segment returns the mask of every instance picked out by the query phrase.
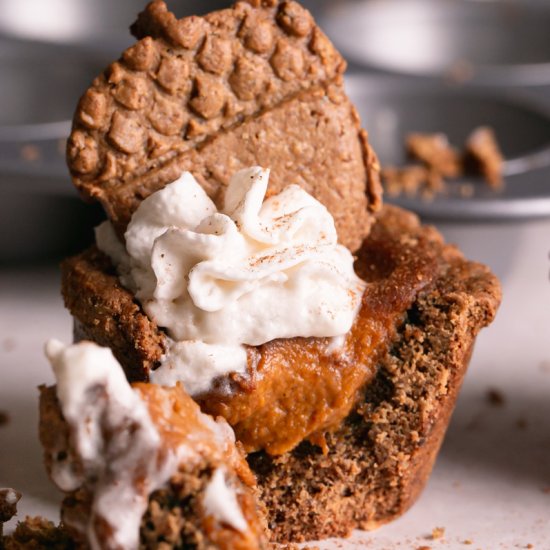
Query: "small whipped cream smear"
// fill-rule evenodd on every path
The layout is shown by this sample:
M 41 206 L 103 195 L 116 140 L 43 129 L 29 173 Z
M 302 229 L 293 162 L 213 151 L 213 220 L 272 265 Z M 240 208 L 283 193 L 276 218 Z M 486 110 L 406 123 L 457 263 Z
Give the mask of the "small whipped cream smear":
M 147 508 L 149 496 L 156 490 L 166 486 L 182 462 L 190 463 L 201 458 L 197 451 L 184 442 L 175 448 L 166 448 L 146 405 L 139 394 L 128 383 L 122 368 L 109 349 L 85 341 L 68 347 L 56 340 L 50 340 L 46 345 L 45 352 L 53 368 L 56 380 L 56 391 L 63 416 L 69 427 L 70 441 L 70 452 L 60 448 L 52 453 L 51 478 L 62 491 L 71 492 L 85 486 L 92 492 L 92 500 L 89 518 L 70 525 L 85 536 L 92 550 L 107 548 L 121 548 L 133 550 L 138 548 L 141 519 Z M 227 484 L 225 468 L 221 467 L 215 470 L 203 496 L 205 513 L 243 533 L 248 527 L 238 502 L 234 488 Z M 225 421 L 217 421 L 198 411 L 198 420 L 222 449 L 235 443 L 234 433 Z M 108 524 L 108 529 L 101 528 L 101 524 Z M 58 456 L 68 457 L 59 461 Z
M 365 284 L 354 272 L 352 255 L 347 248 L 338 244 L 334 220 L 326 208 L 298 185 L 288 185 L 278 194 L 266 198 L 270 170 L 254 167 L 235 173 L 226 189 L 223 209 L 219 210 L 191 174 L 186 172 L 178 179 L 145 199 L 135 212 L 125 234 L 125 247 L 118 239 L 110 223 L 106 221 L 96 229 L 97 246 L 110 257 L 118 271 L 122 284 L 134 292 L 148 316 L 167 332 L 167 351 L 159 368 L 150 374 L 151 382 L 169 386 L 181 381 L 192 396 L 207 392 L 215 378 L 232 372 L 245 373 L 247 368 L 246 345 L 257 346 L 278 338 L 307 337 L 331 337 L 338 341 L 350 330 L 360 306 Z

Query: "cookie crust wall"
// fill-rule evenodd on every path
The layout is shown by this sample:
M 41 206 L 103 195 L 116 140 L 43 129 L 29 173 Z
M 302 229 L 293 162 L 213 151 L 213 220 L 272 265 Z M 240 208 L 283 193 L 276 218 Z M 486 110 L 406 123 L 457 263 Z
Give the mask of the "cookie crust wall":
M 301 541 L 349 535 L 353 529 L 373 529 L 398 517 L 412 505 L 427 482 L 450 419 L 470 357 L 477 332 L 491 322 L 500 303 L 501 293 L 498 281 L 485 266 L 464 260 L 457 250 L 442 244 L 439 238 L 439 246 L 446 264 L 435 284 L 421 293 L 411 309 L 392 347 L 381 361 L 374 381 L 366 387 L 358 406 L 338 431 L 328 436 L 329 454 L 323 455 L 320 449 L 305 442 L 289 454 L 274 458 L 262 452 L 249 456 L 248 460 L 257 477 L 261 500 L 271 513 L 268 517 L 273 538 L 279 541 Z M 393 208 L 373 230 L 373 234 L 360 253 L 370 257 L 378 248 L 375 241 L 390 238 L 413 242 L 424 228 L 419 227 L 415 217 Z
M 232 8 L 206 15 L 177 20 L 160 0 L 153 1 L 139 17 L 132 30 L 141 39 L 97 77 L 79 102 L 67 148 L 67 159 L 74 183 L 85 198 L 99 200 L 121 233 L 141 200 L 179 176 L 183 170 L 191 170 L 219 206 L 230 175 L 240 167 L 255 164 L 272 167 L 272 193 L 291 183 L 298 183 L 324 203 L 335 219 L 340 241 L 354 251 L 368 232 L 372 218 L 369 212 L 379 209 L 381 202 L 378 162 L 354 109 L 345 95 L 342 77 L 346 64 L 304 8 L 292 1 L 239 2 Z

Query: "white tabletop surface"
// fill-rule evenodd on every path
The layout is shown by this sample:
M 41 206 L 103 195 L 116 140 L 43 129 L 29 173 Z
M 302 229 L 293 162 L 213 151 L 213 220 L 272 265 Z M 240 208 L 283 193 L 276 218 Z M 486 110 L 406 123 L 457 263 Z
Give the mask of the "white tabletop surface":
M 321 548 L 440 548 L 505 549 L 525 548 L 550 549 L 550 283 L 549 279 L 550 221 L 499 224 L 439 225 L 447 239 L 458 244 L 469 257 L 487 263 L 503 281 L 504 299 L 495 323 L 481 333 L 450 428 L 429 484 L 415 506 L 400 519 L 374 532 L 356 534 L 347 541 L 328 541 Z M 0 487 L 14 487 L 24 494 L 19 506 L 19 518 L 29 514 L 43 514 L 56 520 L 60 496 L 48 481 L 41 462 L 41 452 L 37 437 L 37 385 L 52 382 L 52 375 L 42 353 L 43 343 L 50 337 L 71 341 L 71 322 L 59 296 L 59 276 L 55 267 L 35 269 L 0 269 L 0 409 L 8 412 L 12 420 L 0 429 Z M 492 389 L 499 391 L 505 399 L 501 407 L 490 403 L 486 394 Z M 432 540 L 430 535 L 435 527 L 445 528 L 444 538 Z

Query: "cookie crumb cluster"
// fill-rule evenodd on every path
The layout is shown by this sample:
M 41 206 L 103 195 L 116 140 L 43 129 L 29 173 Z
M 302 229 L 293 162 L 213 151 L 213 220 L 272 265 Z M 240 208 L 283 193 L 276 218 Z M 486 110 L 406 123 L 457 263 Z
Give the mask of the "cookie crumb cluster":
M 17 504 L 21 498 L 21 494 L 13 489 L 9 488 L 0 489 L 0 547 L 2 546 L 3 524 L 9 521 L 14 516 L 17 514 Z
M 417 133 L 410 134 L 406 137 L 405 146 L 409 159 L 418 162 L 401 167 L 387 166 L 382 169 L 382 181 L 389 196 L 398 196 L 402 194 L 413 196 L 420 193 L 423 198 L 429 199 L 448 190 L 447 180 L 459 178 L 468 175 L 482 178 L 493 189 L 498 190 L 503 184 L 502 174 L 504 159 L 499 147 L 494 131 L 488 127 L 479 127 L 474 130 L 467 139 L 462 152 L 451 145 L 446 135 L 442 133 L 429 134 Z M 475 191 L 474 185 L 464 182 L 458 190 L 463 199 L 471 197 Z

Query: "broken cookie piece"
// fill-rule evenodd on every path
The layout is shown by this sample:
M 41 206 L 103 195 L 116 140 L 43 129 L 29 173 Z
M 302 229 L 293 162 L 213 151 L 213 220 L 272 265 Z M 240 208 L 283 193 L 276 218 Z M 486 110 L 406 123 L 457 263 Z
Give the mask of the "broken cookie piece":
M 385 189 L 389 197 L 396 197 L 403 193 L 409 196 L 414 196 L 420 193 L 425 198 L 430 198 L 442 191 L 444 187 L 444 181 L 440 174 L 433 170 L 424 166 L 416 165 L 410 165 L 397 168 L 392 166 L 382 167 L 381 176 Z
M 201 435 L 187 453 L 206 460 L 179 463 L 178 473 L 165 478 L 161 488 L 147 482 L 136 495 L 144 514 L 141 525 L 130 530 L 153 547 L 162 538 L 167 547 L 222 545 L 204 525 L 204 514 L 194 504 L 209 501 L 207 486 L 224 490 L 214 470 L 229 469 L 223 480 L 240 494 L 257 496 L 253 506 L 266 511 L 265 530 L 255 530 L 242 544 L 293 542 L 348 535 L 353 528 L 373 528 L 398 516 L 410 506 L 426 482 L 445 431 L 477 332 L 492 320 L 500 299 L 500 285 L 486 267 L 467 261 L 432 228 L 422 226 L 412 214 L 390 207 L 380 208 L 377 161 L 342 86 L 343 61 L 304 9 L 293 1 L 261 0 L 239 3 L 232 9 L 178 21 L 159 0 L 148 5 L 132 29 L 140 40 L 96 80 L 79 105 L 67 153 L 73 179 L 85 197 L 100 199 L 111 220 L 97 231 L 97 245 L 63 264 L 63 297 L 75 320 L 75 337 L 110 347 L 130 380 L 160 384 L 134 384 L 133 394 L 154 393 L 162 405 L 162 424 L 179 434 L 178 411 L 188 420 L 189 406 L 172 407 L 174 391 L 196 399 L 195 416 L 219 415 L 232 425 L 258 484 L 241 479 L 245 469 L 225 455 L 202 453 Z M 97 536 L 106 522 L 109 537 L 120 525 L 93 503 L 109 469 L 103 467 L 73 488 L 64 503 L 64 521 L 78 534 L 78 519 L 93 517 Z M 44 426 L 57 425 L 55 432 L 42 432 L 51 474 L 61 462 L 71 464 L 77 479 L 84 468 L 63 430 L 72 424 L 59 393 L 53 391 L 66 422 L 55 421 L 55 406 L 44 407 L 54 415 Z M 106 454 L 118 449 L 124 421 L 104 431 Z M 139 465 L 149 477 L 148 461 L 136 460 L 117 477 L 125 488 Z M 109 408 L 108 392 L 99 384 L 94 403 Z M 169 456 L 178 456 L 178 446 L 170 446 Z M 154 446 L 149 456 L 160 458 Z
M 454 178 L 460 175 L 462 170 L 461 165 L 461 157 L 459 152 L 455 148 L 451 146 L 446 135 L 442 133 L 430 134 L 414 133 L 408 135 L 406 139 L 406 149 L 409 156 L 413 159 L 419 161 L 433 172 L 445 178 Z
M 109 350 L 88 342 L 66 347 L 57 341 L 49 341 L 46 350 L 54 369 L 58 386 L 41 389 L 40 418 L 40 433 L 47 469 L 53 481 L 66 495 L 62 508 L 62 521 L 73 540 L 99 548 L 157 548 L 162 539 L 175 548 L 200 542 L 198 548 L 257 549 L 263 546 L 264 528 L 253 494 L 254 477 L 236 446 L 231 428 L 222 420 L 217 421 L 202 413 L 180 386 L 170 389 L 147 384 L 129 385 L 120 366 Z M 168 521 L 172 526 L 169 541 L 163 527 Z
M 5 550 L 75 550 L 77 547 L 74 541 L 62 525 L 57 526 L 52 522 L 40 517 L 28 517 L 23 521 L 18 523 L 13 533 L 3 538 L 3 547 L 0 543 L 0 546 Z
M 496 139 L 494 131 L 488 127 L 479 127 L 471 133 L 466 142 L 464 158 L 465 172 L 474 175 L 478 175 L 484 178 L 487 183 L 493 188 L 498 188 L 502 186 L 503 182 L 502 174 L 504 159 Z

